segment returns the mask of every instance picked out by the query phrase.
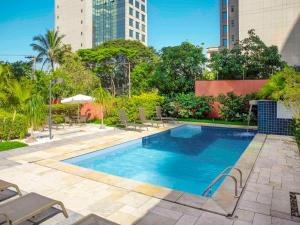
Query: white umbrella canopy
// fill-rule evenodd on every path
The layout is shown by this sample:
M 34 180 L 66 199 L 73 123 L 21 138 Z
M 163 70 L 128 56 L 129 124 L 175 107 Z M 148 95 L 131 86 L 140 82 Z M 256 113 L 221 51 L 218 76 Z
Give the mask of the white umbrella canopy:
M 72 97 L 66 98 L 61 101 L 62 104 L 81 104 L 85 103 L 92 102 L 95 100 L 90 96 L 88 96 L 80 94 Z
M 80 94 L 75 96 L 67 98 L 66 98 L 61 101 L 62 104 L 78 104 L 78 113 L 77 118 L 79 123 L 80 114 L 80 110 L 79 105 L 82 104 L 92 102 L 94 101 L 94 98 L 93 97 Z

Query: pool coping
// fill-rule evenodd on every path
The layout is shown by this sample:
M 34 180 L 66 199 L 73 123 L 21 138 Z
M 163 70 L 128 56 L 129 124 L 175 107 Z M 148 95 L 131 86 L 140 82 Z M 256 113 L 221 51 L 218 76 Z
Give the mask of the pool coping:
M 130 141 L 136 140 L 150 135 L 148 134 L 141 137 L 130 140 L 118 140 L 85 149 L 67 153 L 50 158 L 31 162 L 46 167 L 54 169 L 84 178 L 103 183 L 131 191 L 147 195 L 148 196 L 168 201 L 182 205 L 215 213 L 222 215 L 229 216 L 233 214 L 239 199 L 234 197 L 234 186 L 232 182 L 229 178 L 225 178 L 223 182 L 211 198 L 200 196 L 150 184 L 129 179 L 77 166 L 62 161 L 64 160 L 90 153 Z M 243 173 L 243 187 L 244 187 L 252 170 L 256 160 L 263 145 L 267 135 L 257 133 L 249 145 L 235 165 L 237 167 L 241 169 Z M 176 125 L 165 129 L 161 129 L 153 134 L 156 134 L 177 127 Z M 224 126 L 230 128 L 246 128 L 240 126 L 236 127 L 228 126 Z M 236 172 L 232 171 L 230 174 L 237 176 Z M 180 126 L 191 123 L 181 123 L 177 126 Z M 244 189 L 239 189 L 240 194 Z M 201 125 L 210 126 L 207 124 L 203 124 Z

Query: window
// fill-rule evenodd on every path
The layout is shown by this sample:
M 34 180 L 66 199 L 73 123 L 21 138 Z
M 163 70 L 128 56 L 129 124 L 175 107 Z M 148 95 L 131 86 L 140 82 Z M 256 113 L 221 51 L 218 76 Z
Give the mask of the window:
M 139 19 L 140 19 L 140 14 L 137 10 L 136 12 L 136 18 Z
M 81 9 L 81 13 L 83 13 L 83 9 Z
M 142 21 L 145 22 L 145 19 L 146 17 L 143 13 L 142 15 Z
M 133 34 L 134 34 L 133 30 L 129 30 L 129 35 L 132 39 L 133 38 Z
M 231 37 L 233 43 L 235 40 L 235 36 L 233 35 Z
M 83 32 L 81 32 L 81 37 L 83 34 Z
M 136 23 L 136 29 L 140 29 L 140 24 L 137 20 Z
M 136 8 L 140 8 L 140 3 L 137 1 L 135 1 L 135 4 Z
M 145 10 L 145 5 L 141 4 L 141 9 L 144 13 L 146 9 Z
M 129 0 L 129 2 L 132 6 L 133 4 L 133 0 Z
M 226 47 L 227 47 L 227 39 L 223 39 L 223 46 Z
M 59 26 L 57 26 L 57 30 L 59 30 Z
M 81 24 L 83 24 L 83 20 L 81 20 Z
M 145 32 L 146 28 L 145 24 L 142 24 L 142 31 Z
M 132 17 L 134 12 L 133 8 L 130 7 L 129 9 L 129 13 Z
M 235 7 L 233 6 L 231 6 L 231 12 L 233 13 L 235 11 Z
M 145 35 L 142 35 L 142 41 L 145 42 Z
M 227 12 L 223 12 L 222 15 L 222 19 L 223 21 L 227 21 Z
M 233 19 L 231 22 L 231 26 L 234 27 L 235 25 L 235 21 Z
M 83 47 L 83 44 L 81 42 L 81 47 Z
M 59 9 L 59 5 L 57 5 L 57 9 Z
M 129 20 L 129 24 L 132 28 L 133 26 L 133 19 L 131 17 Z
M 57 16 L 57 19 L 59 19 L 59 16 Z
M 228 26 L 227 25 L 223 25 L 223 34 L 227 34 L 228 30 Z
M 137 31 L 136 33 L 136 39 L 139 40 L 140 40 L 140 35 Z

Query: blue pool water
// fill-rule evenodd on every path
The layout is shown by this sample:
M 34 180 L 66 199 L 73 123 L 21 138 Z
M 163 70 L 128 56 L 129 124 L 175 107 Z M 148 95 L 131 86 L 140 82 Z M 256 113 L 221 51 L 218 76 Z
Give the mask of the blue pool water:
M 131 179 L 190 193 L 201 195 L 210 183 L 227 167 L 235 164 L 249 144 L 255 135 L 255 131 L 248 133 L 242 129 L 237 129 L 203 126 L 184 125 L 179 127 L 160 133 L 140 139 L 121 144 L 88 154 L 66 160 L 65 162 L 79 166 Z M 216 190 L 221 181 L 212 191 Z

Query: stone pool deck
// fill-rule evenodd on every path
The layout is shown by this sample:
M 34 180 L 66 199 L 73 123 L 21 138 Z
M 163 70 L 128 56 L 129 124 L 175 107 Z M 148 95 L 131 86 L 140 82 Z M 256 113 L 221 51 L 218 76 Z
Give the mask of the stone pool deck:
M 243 193 L 237 205 L 234 215 L 230 218 L 173 202 L 169 198 L 177 198 L 176 192 L 170 192 L 166 189 L 147 188 L 137 182 L 125 182 L 117 178 L 103 177 L 103 182 L 93 178 L 93 174 L 71 170 L 67 170 L 53 166 L 53 159 L 57 160 L 120 143 L 162 131 L 171 127 L 167 127 L 141 132 L 112 130 L 106 134 L 96 135 L 86 135 L 66 140 L 0 153 L 0 178 L 18 184 L 24 192 L 36 192 L 62 201 L 69 210 L 70 218 L 65 220 L 60 214 L 44 223 L 45 225 L 60 224 L 69 224 L 90 213 L 94 213 L 110 220 L 124 225 L 128 224 L 151 225 L 157 224 L 196 225 L 224 225 L 228 224 L 235 225 L 263 225 L 267 224 L 286 225 L 300 224 L 299 218 L 291 216 L 290 192 L 300 193 L 300 158 L 298 149 L 292 137 L 274 136 L 270 135 L 266 137 L 253 169 L 249 171 L 250 175 Z M 149 191 L 168 198 L 164 199 L 154 195 L 149 195 Z M 86 178 L 87 173 L 90 177 Z

